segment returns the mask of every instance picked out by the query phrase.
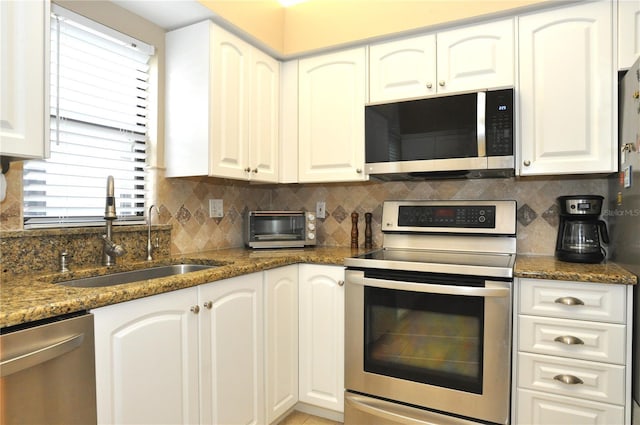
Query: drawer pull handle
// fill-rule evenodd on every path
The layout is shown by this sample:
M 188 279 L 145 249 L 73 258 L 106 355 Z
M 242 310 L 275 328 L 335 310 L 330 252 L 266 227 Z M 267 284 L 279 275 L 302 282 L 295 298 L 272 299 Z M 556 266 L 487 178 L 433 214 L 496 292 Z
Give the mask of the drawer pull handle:
M 572 375 L 562 374 L 560 375 L 555 375 L 553 379 L 563 383 L 569 385 L 583 384 L 584 382 L 579 378 Z
M 563 335 L 565 336 L 559 336 L 554 339 L 554 341 L 562 343 L 568 345 L 584 345 L 584 343 L 580 338 L 568 335 Z
M 580 305 L 584 305 L 583 301 L 577 298 L 569 296 L 565 296 L 567 297 L 561 297 L 556 299 L 554 302 L 559 304 L 563 304 L 569 306 Z

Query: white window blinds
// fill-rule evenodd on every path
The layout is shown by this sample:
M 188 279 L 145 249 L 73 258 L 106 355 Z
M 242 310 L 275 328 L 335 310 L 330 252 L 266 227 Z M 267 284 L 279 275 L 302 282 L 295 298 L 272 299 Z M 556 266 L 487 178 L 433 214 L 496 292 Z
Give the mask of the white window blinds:
M 149 61 L 154 48 L 55 5 L 54 5 L 51 20 L 50 112 L 51 116 L 50 133 L 51 154 L 49 159 L 25 162 L 23 179 L 25 228 L 78 225 L 103 224 L 107 176 L 113 175 L 115 182 L 116 209 L 120 222 L 142 220 L 144 213 L 145 197 Z

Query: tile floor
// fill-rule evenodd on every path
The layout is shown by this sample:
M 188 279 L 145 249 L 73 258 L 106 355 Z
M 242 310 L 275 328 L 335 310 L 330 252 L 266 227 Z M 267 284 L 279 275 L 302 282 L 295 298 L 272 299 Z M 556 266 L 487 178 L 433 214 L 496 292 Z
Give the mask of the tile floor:
M 283 419 L 278 425 L 343 425 L 339 422 L 337 422 L 298 411 L 294 411 Z

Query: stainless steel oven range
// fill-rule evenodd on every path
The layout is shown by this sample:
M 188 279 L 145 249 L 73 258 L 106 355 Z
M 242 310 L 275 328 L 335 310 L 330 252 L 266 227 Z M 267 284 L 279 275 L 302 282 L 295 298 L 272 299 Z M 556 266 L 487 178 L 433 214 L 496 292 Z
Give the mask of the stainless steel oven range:
M 382 208 L 383 249 L 346 260 L 345 343 L 345 424 L 434 424 L 509 423 L 512 288 L 516 246 L 516 201 L 386 201 Z

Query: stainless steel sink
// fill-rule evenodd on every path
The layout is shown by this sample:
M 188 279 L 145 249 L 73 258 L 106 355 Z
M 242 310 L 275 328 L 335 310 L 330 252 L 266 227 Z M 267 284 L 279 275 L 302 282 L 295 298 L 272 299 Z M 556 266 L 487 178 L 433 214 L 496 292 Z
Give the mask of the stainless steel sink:
M 57 282 L 57 284 L 65 286 L 89 288 L 92 287 L 99 287 L 124 284 L 139 281 L 178 275 L 219 267 L 215 265 L 189 264 L 178 264 L 176 265 L 158 266 L 138 270 L 122 272 L 98 276 L 82 278 L 66 281 Z

